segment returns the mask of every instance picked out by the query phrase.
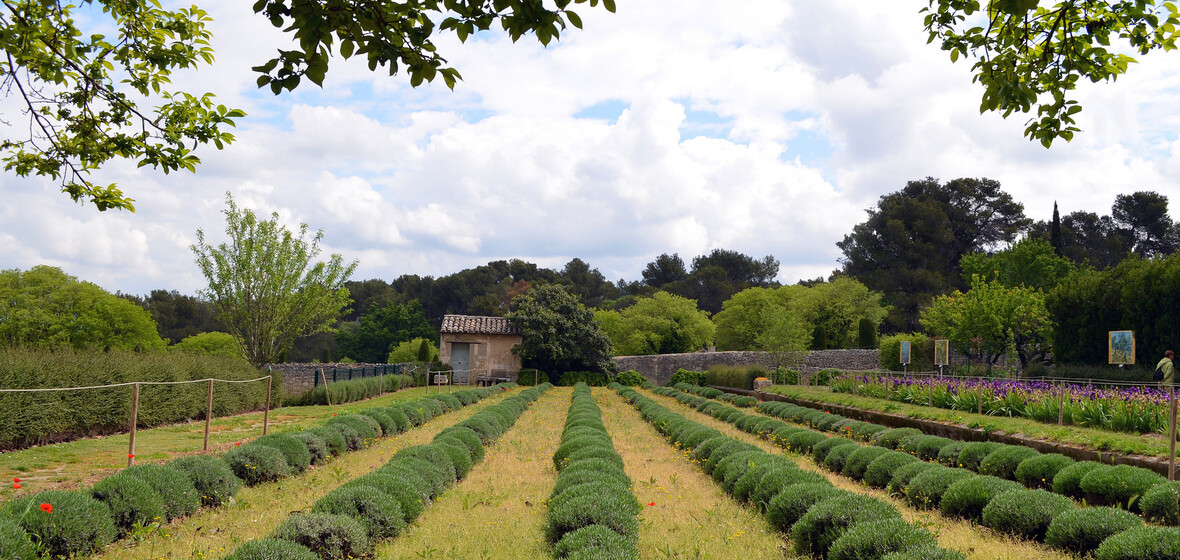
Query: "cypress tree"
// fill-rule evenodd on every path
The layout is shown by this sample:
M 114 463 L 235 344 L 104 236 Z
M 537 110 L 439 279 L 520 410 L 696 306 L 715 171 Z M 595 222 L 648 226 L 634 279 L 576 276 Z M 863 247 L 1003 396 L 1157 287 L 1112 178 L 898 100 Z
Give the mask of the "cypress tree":
M 1054 204 L 1050 234 L 1050 243 L 1053 248 L 1056 255 L 1061 256 L 1061 226 L 1059 213 L 1056 201 Z

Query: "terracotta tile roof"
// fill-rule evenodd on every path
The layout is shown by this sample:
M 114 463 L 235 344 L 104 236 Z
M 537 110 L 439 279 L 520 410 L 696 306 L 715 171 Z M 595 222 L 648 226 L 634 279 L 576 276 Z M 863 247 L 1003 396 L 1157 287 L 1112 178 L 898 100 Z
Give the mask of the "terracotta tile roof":
M 521 329 L 506 318 L 501 317 L 454 315 L 444 315 L 441 327 L 441 333 L 472 334 L 491 334 L 518 335 L 522 334 Z

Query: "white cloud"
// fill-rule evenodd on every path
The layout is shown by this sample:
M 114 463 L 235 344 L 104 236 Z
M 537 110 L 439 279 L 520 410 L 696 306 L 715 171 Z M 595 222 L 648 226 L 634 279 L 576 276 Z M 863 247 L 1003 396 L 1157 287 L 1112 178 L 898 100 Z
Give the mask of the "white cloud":
M 945 54 L 926 42 L 917 8 L 852 0 L 792 3 L 757 0 L 723 8 L 707 0 L 620 2 L 617 15 L 582 5 L 585 31 L 572 30 L 546 49 L 528 37 L 515 44 L 500 33 L 483 33 L 464 44 L 443 36 L 439 49 L 465 77 L 452 93 L 440 83 L 410 89 L 405 78 L 368 71 L 362 60 L 334 61 L 323 90 L 310 84 L 277 97 L 255 88 L 253 67 L 290 40 L 238 0 L 201 1 L 213 17 L 218 64 L 176 76 L 176 88 L 215 91 L 220 102 L 249 111 L 227 150 L 202 150 L 200 172 L 166 175 L 122 162 L 103 170 L 99 181 L 115 181 L 137 201 L 138 213 L 102 213 L 69 202 L 50 181 L 0 176 L 0 268 L 53 264 L 114 290 L 142 293 L 157 287 L 193 293 L 204 284 L 187 249 L 199 227 L 219 240 L 225 191 L 231 191 L 241 206 L 325 231 L 324 249 L 361 262 L 356 277 L 392 279 L 407 273 L 442 275 L 497 259 L 521 258 L 556 268 L 579 256 L 611 277 L 638 278 L 644 264 L 662 252 L 678 253 L 687 260 L 718 247 L 778 257 L 784 282 L 825 275 L 838 265 L 837 243 L 879 198 L 915 178 L 984 176 L 999 180 L 1033 218 L 1047 219 L 1055 199 L 1063 209 L 1107 213 L 1116 194 L 1146 189 L 1173 196 L 1173 215 L 1180 216 L 1180 82 L 1172 54 L 1150 55 L 1116 84 L 1083 85 L 1082 135 L 1049 151 L 1022 138 L 1024 116 L 979 115 L 979 93 L 966 63 L 951 64 Z M 610 100 L 627 107 L 615 121 L 574 118 L 578 111 Z M 685 120 L 700 112 L 716 115 L 705 127 Z

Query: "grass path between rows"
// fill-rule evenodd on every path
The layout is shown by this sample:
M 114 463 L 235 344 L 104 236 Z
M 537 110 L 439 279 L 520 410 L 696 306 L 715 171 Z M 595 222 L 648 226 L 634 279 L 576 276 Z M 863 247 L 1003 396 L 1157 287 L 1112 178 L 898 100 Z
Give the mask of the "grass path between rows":
M 117 434 L 0 453 L 0 480 L 22 478 L 23 492 L 15 492 L 7 485 L 0 486 L 0 503 L 34 491 L 72 489 L 98 481 L 126 466 L 129 434 Z M 201 452 L 203 445 L 204 420 L 138 430 L 136 438 L 136 463 L 162 463 L 177 457 Z M 426 395 L 427 388 L 412 388 L 362 401 L 332 406 L 277 407 L 270 412 L 270 433 L 316 426 L 334 414 L 388 406 L 395 402 L 419 398 Z M 259 411 L 212 419 L 209 450 L 214 453 L 225 452 L 237 442 L 245 442 L 262 435 L 263 413 Z M 444 388 L 443 392 L 467 388 L 461 386 L 453 388 Z
M 593 393 L 603 414 L 603 419 L 616 449 L 624 458 L 625 471 L 634 483 L 634 492 L 643 505 L 639 536 L 640 557 L 646 559 L 714 559 L 739 557 L 743 560 L 770 560 L 797 557 L 788 552 L 784 539 L 756 511 L 741 506 L 730 497 L 707 475 L 693 464 L 687 454 L 673 446 L 646 421 L 635 408 L 608 388 L 594 388 Z
M 835 393 L 826 387 L 812 387 L 777 385 L 770 388 L 770 392 L 822 403 L 849 406 L 865 410 L 890 413 L 907 417 L 961 425 L 1012 434 L 1020 434 L 1032 438 L 1063 443 L 1100 451 L 1110 451 L 1167 458 L 1168 451 L 1168 437 L 1163 433 L 1136 434 L 1072 425 L 1059 425 L 1040 422 L 1032 419 L 994 416 L 967 411 L 943 409 L 926 405 L 904 403 L 873 397 L 843 393 Z
M 784 453 L 782 449 L 760 438 L 742 431 L 729 423 L 721 421 L 680 403 L 674 399 L 643 390 L 645 396 L 694 421 L 717 429 L 728 436 L 757 445 L 768 452 L 782 454 L 796 463 L 802 468 L 823 474 L 838 488 L 872 496 L 886 501 L 896 506 L 906 520 L 925 526 L 938 537 L 941 547 L 962 551 L 971 560 L 1072 560 L 1072 556 L 1051 549 L 1041 544 L 1007 537 L 988 528 L 955 518 L 945 517 L 936 511 L 924 511 L 913 509 L 905 502 L 889 495 L 885 491 L 872 488 L 850 479 L 821 468 L 808 456 L 791 453 Z M 755 411 L 746 410 L 747 413 L 759 414 Z
M 97 560 L 164 560 L 221 558 L 246 541 L 269 536 L 282 520 L 294 512 L 308 511 L 319 498 L 343 484 L 378 468 L 402 448 L 429 443 L 438 432 L 473 415 L 477 411 L 502 399 L 507 394 L 498 393 L 477 403 L 443 415 L 394 437 L 383 438 L 367 449 L 350 452 L 323 465 L 312 467 L 300 475 L 269 483 L 243 488 L 230 504 L 214 509 L 203 509 L 195 515 L 162 527 L 157 531 L 140 539 L 128 538 L 110 545 L 100 554 L 93 556 Z
M 547 510 L 545 505 L 555 485 L 556 473 L 551 458 L 559 445 L 572 390 L 554 387 L 535 401 L 500 439 L 487 447 L 483 461 L 477 464 L 463 481 L 440 496 L 403 534 L 376 547 L 374 557 L 378 559 L 401 559 L 474 560 L 479 559 L 552 560 L 550 548 L 544 540 Z

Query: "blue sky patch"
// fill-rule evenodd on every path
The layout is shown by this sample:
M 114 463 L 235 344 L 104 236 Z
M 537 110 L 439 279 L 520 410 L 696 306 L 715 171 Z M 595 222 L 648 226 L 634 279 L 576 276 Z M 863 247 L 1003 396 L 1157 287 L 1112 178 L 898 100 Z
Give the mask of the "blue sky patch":
M 573 118 L 603 120 L 611 124 L 615 124 L 623 111 L 630 107 L 630 103 L 615 99 L 611 99 L 596 103 L 585 108 L 573 114 Z

